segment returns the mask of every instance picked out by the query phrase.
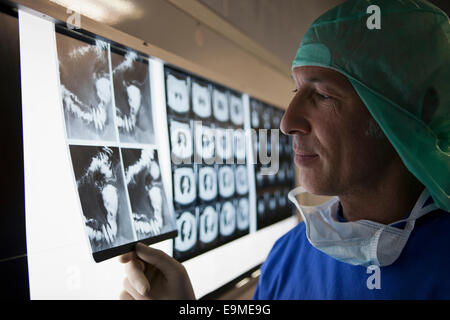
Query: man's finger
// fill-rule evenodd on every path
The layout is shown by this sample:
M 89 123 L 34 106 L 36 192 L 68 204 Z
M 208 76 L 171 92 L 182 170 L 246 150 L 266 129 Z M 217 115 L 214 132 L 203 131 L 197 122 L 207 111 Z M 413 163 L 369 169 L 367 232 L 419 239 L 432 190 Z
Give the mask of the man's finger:
M 120 294 L 119 299 L 122 300 L 134 300 L 133 296 L 130 295 L 127 291 L 123 290 Z
M 150 284 L 144 273 L 145 271 L 145 265 L 141 263 L 138 259 L 134 259 L 125 265 L 127 277 L 130 283 L 140 295 L 145 296 L 147 295 L 150 289 Z
M 139 258 L 148 263 L 154 266 L 162 272 L 168 271 L 172 270 L 177 267 L 177 263 L 174 259 L 162 251 L 154 248 L 149 247 L 141 243 L 137 243 L 136 248 L 136 253 Z
M 122 263 L 127 263 L 132 260 L 136 258 L 137 256 L 135 251 L 130 251 L 132 252 L 129 252 L 119 256 L 119 261 Z

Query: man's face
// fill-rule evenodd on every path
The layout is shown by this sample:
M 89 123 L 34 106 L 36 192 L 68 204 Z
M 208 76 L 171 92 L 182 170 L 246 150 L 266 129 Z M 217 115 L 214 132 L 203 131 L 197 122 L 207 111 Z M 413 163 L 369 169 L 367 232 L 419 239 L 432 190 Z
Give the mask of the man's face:
M 282 119 L 280 127 L 283 133 L 293 136 L 293 147 L 295 163 L 300 169 L 300 184 L 308 191 L 314 194 L 329 195 L 342 195 L 357 190 L 375 182 L 387 164 L 393 160 L 395 152 L 387 139 L 374 137 L 367 133 L 372 118 L 366 107 L 345 76 L 333 70 L 320 67 L 308 67 L 295 68 L 292 75 L 296 86 L 296 92 Z

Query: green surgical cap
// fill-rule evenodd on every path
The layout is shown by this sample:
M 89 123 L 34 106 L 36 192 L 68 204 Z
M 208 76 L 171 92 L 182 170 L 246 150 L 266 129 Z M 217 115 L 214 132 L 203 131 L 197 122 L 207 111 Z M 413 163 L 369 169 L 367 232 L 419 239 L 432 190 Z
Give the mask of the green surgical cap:
M 329 68 L 339 72 L 347 77 L 366 106 L 400 156 L 404 164 L 428 189 L 437 205 L 442 209 L 450 212 L 450 26 L 448 16 L 441 10 L 428 2 L 420 0 L 349 0 L 320 16 L 311 26 L 302 40 L 294 60 L 292 68 L 303 66 L 319 66 Z M 379 28 L 369 28 L 376 20 L 376 11 L 367 8 L 375 4 L 380 10 Z

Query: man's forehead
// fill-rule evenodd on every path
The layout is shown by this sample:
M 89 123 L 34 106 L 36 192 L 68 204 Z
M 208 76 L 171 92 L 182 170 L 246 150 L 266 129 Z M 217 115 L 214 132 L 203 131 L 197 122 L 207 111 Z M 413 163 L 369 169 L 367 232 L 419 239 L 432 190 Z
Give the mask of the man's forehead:
M 334 70 L 327 68 L 315 66 L 301 66 L 293 69 L 291 76 L 294 82 L 316 83 L 328 85 L 332 85 L 334 87 L 345 89 L 351 88 L 351 84 L 345 76 L 338 72 Z

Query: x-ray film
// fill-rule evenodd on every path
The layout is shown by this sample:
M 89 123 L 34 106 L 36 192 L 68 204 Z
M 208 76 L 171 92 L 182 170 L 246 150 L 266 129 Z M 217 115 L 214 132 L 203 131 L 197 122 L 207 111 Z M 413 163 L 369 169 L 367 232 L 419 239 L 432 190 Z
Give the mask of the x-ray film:
M 237 218 L 237 228 L 242 231 L 247 230 L 248 230 L 249 226 L 250 212 L 249 202 L 248 198 L 240 198 L 237 202 L 236 212 Z
M 256 129 L 260 127 L 260 114 L 262 111 L 262 106 L 260 102 L 256 100 L 252 99 L 251 100 L 251 127 Z
M 244 121 L 244 111 L 243 107 L 242 98 L 234 95 L 235 94 L 230 94 L 230 117 L 231 121 L 234 125 L 241 126 L 243 125 Z
M 271 109 L 267 106 L 266 106 L 263 111 L 262 114 L 262 125 L 264 129 L 270 129 L 272 128 L 272 124 L 271 120 L 272 114 Z
M 189 112 L 189 85 L 190 79 L 182 76 L 178 77 L 171 73 L 167 74 L 166 82 L 167 100 L 167 104 L 170 110 L 181 114 Z
M 196 182 L 193 169 L 190 167 L 179 167 L 174 169 L 174 201 L 180 205 L 188 205 L 196 200 Z
M 219 167 L 218 172 L 218 178 L 219 192 L 220 196 L 224 198 L 228 198 L 234 195 L 235 189 L 235 185 L 233 167 L 224 165 Z
M 127 149 L 123 148 L 121 151 L 124 164 L 125 176 L 125 180 L 127 185 L 132 213 L 132 218 L 137 239 L 140 240 L 156 236 L 167 232 L 176 230 L 175 222 L 169 211 L 161 178 L 161 173 L 156 150 L 152 149 Z
M 217 156 L 222 159 L 225 160 L 229 159 L 233 157 L 233 130 L 228 130 L 221 128 L 217 128 L 215 129 L 216 137 L 215 141 L 216 143 L 216 148 Z
M 109 65 L 109 44 L 100 40 L 90 40 L 82 41 L 58 32 L 56 32 L 56 41 L 59 64 L 60 87 L 67 137 L 69 139 L 86 140 L 117 141 L 112 104 L 112 86 Z
M 239 195 L 243 195 L 247 193 L 248 191 L 248 180 L 247 167 L 244 165 L 237 165 L 236 168 L 235 176 L 236 182 L 236 191 Z
M 225 122 L 229 120 L 229 108 L 227 95 L 225 91 L 222 91 L 216 88 L 214 88 L 213 93 L 213 112 L 216 119 L 221 122 Z
M 205 243 L 210 243 L 218 238 L 219 222 L 218 214 L 214 206 L 210 205 L 205 207 L 200 213 L 199 234 L 199 239 L 202 243 L 207 244 Z
M 124 184 L 119 152 L 118 148 L 110 147 L 103 147 L 81 146 L 71 145 L 70 149 L 75 177 L 82 210 L 85 228 L 91 247 L 93 253 L 112 248 L 133 241 L 134 239 L 131 217 L 127 203 L 127 195 Z
M 211 201 L 217 197 L 217 176 L 215 168 L 213 167 L 204 166 L 199 168 L 198 173 L 198 177 L 199 199 L 206 201 Z
M 181 252 L 185 252 L 193 249 L 197 241 L 197 221 L 196 217 L 195 212 L 188 210 L 180 212 L 177 218 L 177 222 L 178 234 L 174 241 L 174 247 L 175 251 Z
M 170 119 L 169 124 L 171 144 L 171 152 L 174 159 L 180 160 L 189 159 L 193 154 L 193 146 L 191 130 L 189 123 L 180 122 L 172 119 Z
M 221 236 L 227 237 L 232 235 L 235 232 L 236 228 L 236 211 L 231 201 L 227 201 L 223 203 L 222 204 L 220 210 L 220 215 L 219 219 L 220 227 L 220 232 Z
M 215 154 L 215 130 L 207 126 L 201 125 L 196 125 L 195 128 L 195 134 L 196 152 L 199 157 L 206 160 L 214 158 Z
M 237 159 L 238 163 L 244 163 L 246 156 L 246 140 L 245 131 L 242 129 L 237 129 L 235 130 L 234 131 L 234 146 L 235 158 Z
M 155 139 L 153 127 L 153 120 L 150 97 L 149 68 L 148 61 L 133 51 L 129 51 L 125 53 L 115 53 L 112 49 L 111 57 L 116 113 L 116 124 L 118 129 L 121 142 L 130 142 L 151 144 L 155 144 Z
M 193 79 L 192 86 L 192 104 L 194 113 L 198 116 L 202 118 L 207 118 L 211 116 L 211 95 L 209 85 L 201 83 Z

